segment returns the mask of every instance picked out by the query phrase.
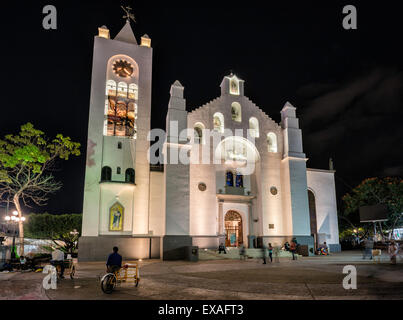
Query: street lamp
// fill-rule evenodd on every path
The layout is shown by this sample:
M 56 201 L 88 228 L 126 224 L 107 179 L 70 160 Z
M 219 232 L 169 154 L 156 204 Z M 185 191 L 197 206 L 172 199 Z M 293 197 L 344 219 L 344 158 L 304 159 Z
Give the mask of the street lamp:
M 13 240 L 11 254 L 11 259 L 15 259 L 15 242 L 16 230 L 16 226 L 18 226 L 21 220 L 22 224 L 26 219 L 25 217 L 20 217 L 22 218 L 17 217 L 18 213 L 18 211 L 13 211 L 11 216 L 7 215 L 5 216 L 5 220 L 7 224 L 9 224 L 13 226 Z M 19 245 L 23 245 L 23 243 Z

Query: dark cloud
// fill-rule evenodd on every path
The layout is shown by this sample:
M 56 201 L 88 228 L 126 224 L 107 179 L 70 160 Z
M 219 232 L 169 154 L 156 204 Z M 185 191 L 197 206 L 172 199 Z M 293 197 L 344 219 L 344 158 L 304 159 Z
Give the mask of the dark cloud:
M 402 123 L 403 111 L 403 71 L 397 68 L 377 68 L 355 76 L 350 80 L 327 84 L 310 84 L 298 89 L 299 96 L 301 125 L 303 130 L 305 151 L 310 159 L 308 166 L 313 167 L 323 167 L 327 165 L 328 157 L 334 157 L 337 175 L 350 181 L 354 185 L 366 177 L 379 176 L 403 176 L 403 127 Z

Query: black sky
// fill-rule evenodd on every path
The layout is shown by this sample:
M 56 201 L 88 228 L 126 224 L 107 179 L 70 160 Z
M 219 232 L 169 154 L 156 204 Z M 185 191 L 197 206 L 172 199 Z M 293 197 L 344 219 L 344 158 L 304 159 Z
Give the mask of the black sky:
M 36 212 L 77 213 L 82 211 L 85 159 L 91 76 L 93 40 L 99 26 L 107 25 L 113 38 L 124 25 L 120 4 L 129 4 L 133 7 L 137 22 L 133 27 L 137 40 L 146 32 L 151 38 L 154 51 L 152 111 L 152 127 L 164 127 L 170 86 L 176 79 L 184 85 L 188 111 L 219 96 L 221 79 L 232 71 L 245 80 L 245 94 L 276 121 L 280 121 L 280 111 L 287 100 L 295 106 L 303 132 L 304 150 L 309 159 L 308 167 L 328 169 L 328 158 L 333 157 L 337 173 L 337 193 L 339 197 L 366 177 L 393 175 L 403 175 L 403 108 L 403 48 L 402 41 L 403 21 L 399 7 L 386 1 L 373 3 L 353 1 L 285 1 L 267 6 L 251 2 L 197 2 L 198 7 L 192 7 L 190 3 L 143 1 L 48 1 L 1 3 L 1 66 L 2 110 L 0 118 L 0 136 L 18 131 L 19 126 L 29 121 L 52 137 L 60 132 L 82 143 L 82 156 L 61 164 L 57 176 L 64 184 L 63 189 L 51 198 L 47 206 L 25 210 Z M 42 29 L 42 7 L 48 4 L 54 4 L 58 11 L 58 29 L 50 31 Z M 342 8 L 348 4 L 356 5 L 358 12 L 358 30 L 344 30 Z

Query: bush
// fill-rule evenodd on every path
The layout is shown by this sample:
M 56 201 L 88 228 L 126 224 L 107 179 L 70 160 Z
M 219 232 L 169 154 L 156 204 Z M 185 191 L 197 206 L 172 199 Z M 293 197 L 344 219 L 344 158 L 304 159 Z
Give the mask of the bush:
M 79 233 L 81 232 L 82 218 L 82 214 L 73 214 L 53 215 L 46 213 L 42 214 L 30 214 L 27 221 L 24 225 L 24 233 L 26 238 L 39 239 L 57 239 L 61 234 L 68 233 L 76 229 Z
M 31 214 L 28 218 L 28 220 L 24 227 L 25 236 L 29 238 L 38 239 L 49 239 L 53 240 L 55 246 L 59 247 L 64 253 L 72 253 L 76 252 L 82 224 L 82 214 L 75 214 L 53 215 L 46 213 L 43 214 Z M 61 246 L 55 240 L 63 241 L 61 242 L 65 244 Z

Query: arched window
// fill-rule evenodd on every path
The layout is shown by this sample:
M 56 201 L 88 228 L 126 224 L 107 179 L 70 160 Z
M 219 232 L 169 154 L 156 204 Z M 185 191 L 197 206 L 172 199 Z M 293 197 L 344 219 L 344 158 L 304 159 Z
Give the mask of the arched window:
M 135 170 L 131 168 L 128 168 L 125 173 L 125 182 L 130 183 L 135 183 Z
M 127 98 L 127 94 L 128 90 L 127 85 L 125 82 L 119 82 L 118 87 L 118 96 L 121 97 Z
M 117 174 L 119 174 L 120 176 L 121 172 L 121 168 L 119 167 L 117 167 Z
M 268 148 L 268 152 L 273 153 L 277 153 L 277 139 L 276 135 L 272 132 L 271 132 L 267 134 L 267 140 Z
M 137 100 L 138 98 L 138 88 L 136 84 L 133 83 L 129 85 L 128 94 L 129 92 L 129 99 Z
M 213 118 L 214 130 L 219 132 L 224 133 L 224 116 L 222 115 L 223 114 L 218 112 L 214 114 Z
M 116 82 L 112 80 L 108 80 L 106 84 L 106 96 L 116 96 Z
M 249 124 L 250 132 L 251 137 L 258 138 L 259 136 L 259 125 L 258 121 L 255 117 L 251 117 L 249 120 Z
M 233 121 L 240 122 L 242 121 L 242 117 L 241 106 L 238 102 L 233 102 L 231 106 L 231 110 L 232 118 Z
M 233 187 L 234 183 L 233 182 L 233 173 L 230 171 L 229 170 L 226 174 L 226 185 L 232 187 Z
M 205 128 L 203 124 L 201 123 L 196 123 L 194 127 L 194 138 L 195 144 L 202 144 L 204 140 L 203 139 L 203 131 Z
M 112 171 L 110 167 L 106 166 L 102 168 L 101 175 L 101 181 L 111 181 Z
M 236 187 L 244 188 L 243 187 L 243 175 L 239 173 L 237 173 L 236 176 Z

